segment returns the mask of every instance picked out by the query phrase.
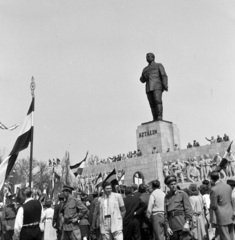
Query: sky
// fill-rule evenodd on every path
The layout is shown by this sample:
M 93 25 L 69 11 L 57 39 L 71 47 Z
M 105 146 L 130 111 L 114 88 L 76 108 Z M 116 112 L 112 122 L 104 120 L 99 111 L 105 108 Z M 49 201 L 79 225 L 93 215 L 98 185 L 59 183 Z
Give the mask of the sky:
M 1 108 L 0 121 L 7 126 L 23 122 L 31 101 L 30 82 L 33 75 L 36 83 L 35 95 L 34 134 L 34 158 L 45 161 L 52 158 L 63 158 L 65 151 L 69 151 L 72 164 L 83 160 L 87 151 L 102 158 L 136 150 L 136 129 L 141 123 L 153 120 L 145 92 L 145 86 L 139 80 L 142 70 L 147 64 L 145 57 L 147 52 L 154 52 L 156 61 L 164 65 L 169 81 L 169 91 L 163 94 L 164 113 L 163 119 L 174 123 L 179 127 L 182 149 L 186 148 L 187 143 L 196 140 L 202 145 L 208 144 L 205 137 L 227 134 L 235 140 L 235 72 L 234 68 L 235 64 L 235 2 L 226 0 L 179 0 L 175 1 L 165 0 L 151 0 L 147 1 L 133 0 L 71 0 L 67 1 L 57 0 L 0 0 L 0 27 L 1 31 L 0 44 L 0 110 Z M 13 131 L 0 131 L 0 150 L 7 156 L 10 152 L 20 131 L 20 127 Z M 19 158 L 29 156 L 29 148 L 20 153 Z

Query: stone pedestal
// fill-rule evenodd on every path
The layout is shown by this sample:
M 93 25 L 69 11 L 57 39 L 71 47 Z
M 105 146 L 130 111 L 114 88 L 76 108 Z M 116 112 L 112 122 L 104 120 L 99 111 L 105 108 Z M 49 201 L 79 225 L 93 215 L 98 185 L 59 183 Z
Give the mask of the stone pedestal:
M 172 151 L 174 150 L 174 146 L 176 143 L 180 149 L 180 142 L 179 131 L 176 125 L 171 122 L 165 121 L 151 121 L 153 122 L 143 123 L 140 127 L 139 125 L 136 132 L 137 142 L 137 148 L 141 151 L 143 155 L 147 155 L 152 153 L 153 147 L 156 147 L 156 149 L 159 153 L 166 152 L 169 147 L 171 152 Z

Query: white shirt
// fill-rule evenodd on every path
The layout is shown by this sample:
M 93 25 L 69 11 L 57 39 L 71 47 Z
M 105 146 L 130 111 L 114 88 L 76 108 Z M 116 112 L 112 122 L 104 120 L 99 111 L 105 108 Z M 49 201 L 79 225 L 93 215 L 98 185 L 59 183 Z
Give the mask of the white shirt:
M 155 215 L 159 213 L 164 212 L 164 205 L 165 193 L 160 189 L 155 189 L 150 196 L 147 211 L 147 216 L 149 219 L 151 215 Z
M 110 198 L 110 196 L 105 195 L 104 204 L 104 216 L 109 215 L 109 209 L 108 198 Z
M 233 215 L 235 215 L 235 188 L 233 188 L 232 193 L 232 203 L 233 211 Z
M 21 230 L 23 226 L 23 218 L 24 216 L 23 207 L 20 207 L 18 211 L 16 216 L 14 228 L 14 232 L 17 237 L 19 237 Z M 41 217 L 41 222 L 44 216 L 44 211 L 42 206 Z M 29 198 L 25 200 L 24 204 L 31 200 L 35 200 L 33 198 Z
M 208 194 L 204 194 L 202 197 L 202 198 L 206 205 L 207 209 L 210 209 L 210 195 Z

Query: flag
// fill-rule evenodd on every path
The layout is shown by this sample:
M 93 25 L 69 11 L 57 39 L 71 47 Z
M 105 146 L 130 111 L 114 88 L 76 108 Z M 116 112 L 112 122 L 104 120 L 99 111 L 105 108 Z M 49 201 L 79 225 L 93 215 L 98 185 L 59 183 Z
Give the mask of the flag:
M 16 124 L 10 127 L 9 128 L 5 126 L 5 125 L 0 122 L 0 129 L 6 130 L 10 130 L 11 131 L 15 129 L 20 125 L 18 124 Z
M 53 168 L 56 167 L 57 167 L 57 165 L 55 159 L 53 159 Z
M 102 174 L 100 173 L 97 178 L 95 184 L 95 188 L 99 188 L 101 186 L 102 182 Z
M 31 134 L 33 127 L 33 122 L 34 102 L 34 98 L 33 98 L 29 109 L 21 130 L 12 150 L 7 158 L 3 160 L 3 161 L 0 165 L 0 191 L 5 181 L 9 175 L 14 165 L 20 151 L 26 149 L 31 141 Z
M 52 166 L 52 162 L 49 158 L 48 163 L 49 168 L 53 167 Z
M 57 158 L 56 161 L 57 159 L 57 166 L 60 165 L 61 162 L 60 159 Z
M 231 146 L 233 142 L 234 141 L 232 141 L 229 146 L 222 159 L 219 165 L 218 165 L 216 170 L 219 171 L 223 169 L 226 169 L 228 162 L 228 158 L 229 160 L 231 150 Z
M 116 174 L 116 172 L 115 167 L 111 173 L 109 173 L 109 174 L 104 181 L 104 182 L 108 182 L 111 183 L 112 187 L 112 191 L 115 192 L 116 192 L 115 185 L 119 185 L 118 182 Z
M 81 175 L 84 167 L 85 167 L 85 163 L 88 155 L 88 153 L 87 151 L 85 158 L 80 162 L 72 166 L 70 166 L 70 168 L 75 176 L 80 175 Z
M 58 180 L 59 181 L 61 177 L 55 172 L 54 175 L 55 180 Z

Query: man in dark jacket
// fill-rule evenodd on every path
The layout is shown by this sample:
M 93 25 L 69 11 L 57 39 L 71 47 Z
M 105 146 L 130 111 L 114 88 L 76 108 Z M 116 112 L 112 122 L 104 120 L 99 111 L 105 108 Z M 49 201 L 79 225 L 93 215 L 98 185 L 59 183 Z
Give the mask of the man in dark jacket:
M 155 61 L 155 57 L 153 53 L 148 53 L 146 57 L 146 59 L 149 64 L 148 66 L 144 68 L 141 76 L 140 80 L 142 83 L 146 83 L 146 91 L 147 97 L 149 102 L 153 117 L 153 120 L 162 120 L 163 109 L 162 102 L 162 92 L 164 91 L 168 91 L 168 78 L 166 74 L 165 70 L 162 64 L 160 63 L 156 63 Z
M 216 170 L 211 173 L 211 180 L 214 185 L 215 183 L 215 186 L 211 188 L 210 198 L 211 202 L 210 208 L 214 211 L 215 211 L 216 219 L 218 227 L 220 238 L 220 239 L 227 240 L 232 240 L 234 239 L 233 218 L 232 197 L 232 188 L 228 185 L 219 180 L 219 174 Z
M 125 190 L 125 195 L 127 196 L 123 199 L 126 210 L 126 212 L 125 216 L 123 220 L 123 230 L 124 240 L 131 240 L 129 239 L 141 240 L 140 227 L 137 217 L 139 217 L 147 206 L 140 200 L 140 198 L 133 196 L 131 187 L 127 187 Z
M 139 187 L 138 191 L 141 193 L 140 198 L 140 199 L 146 206 L 146 207 L 141 215 L 139 219 L 140 219 L 141 237 L 142 240 L 147 240 L 152 239 L 153 234 L 151 222 L 149 220 L 146 215 L 148 203 L 149 203 L 150 194 L 148 193 L 147 192 L 147 188 L 144 184 L 140 184 Z
M 54 211 L 53 222 L 53 226 L 57 231 L 57 240 L 61 240 L 62 232 L 62 222 L 61 215 L 60 211 L 64 203 L 64 196 L 61 192 L 61 194 L 59 194 L 58 198 L 59 202 L 55 205 Z

